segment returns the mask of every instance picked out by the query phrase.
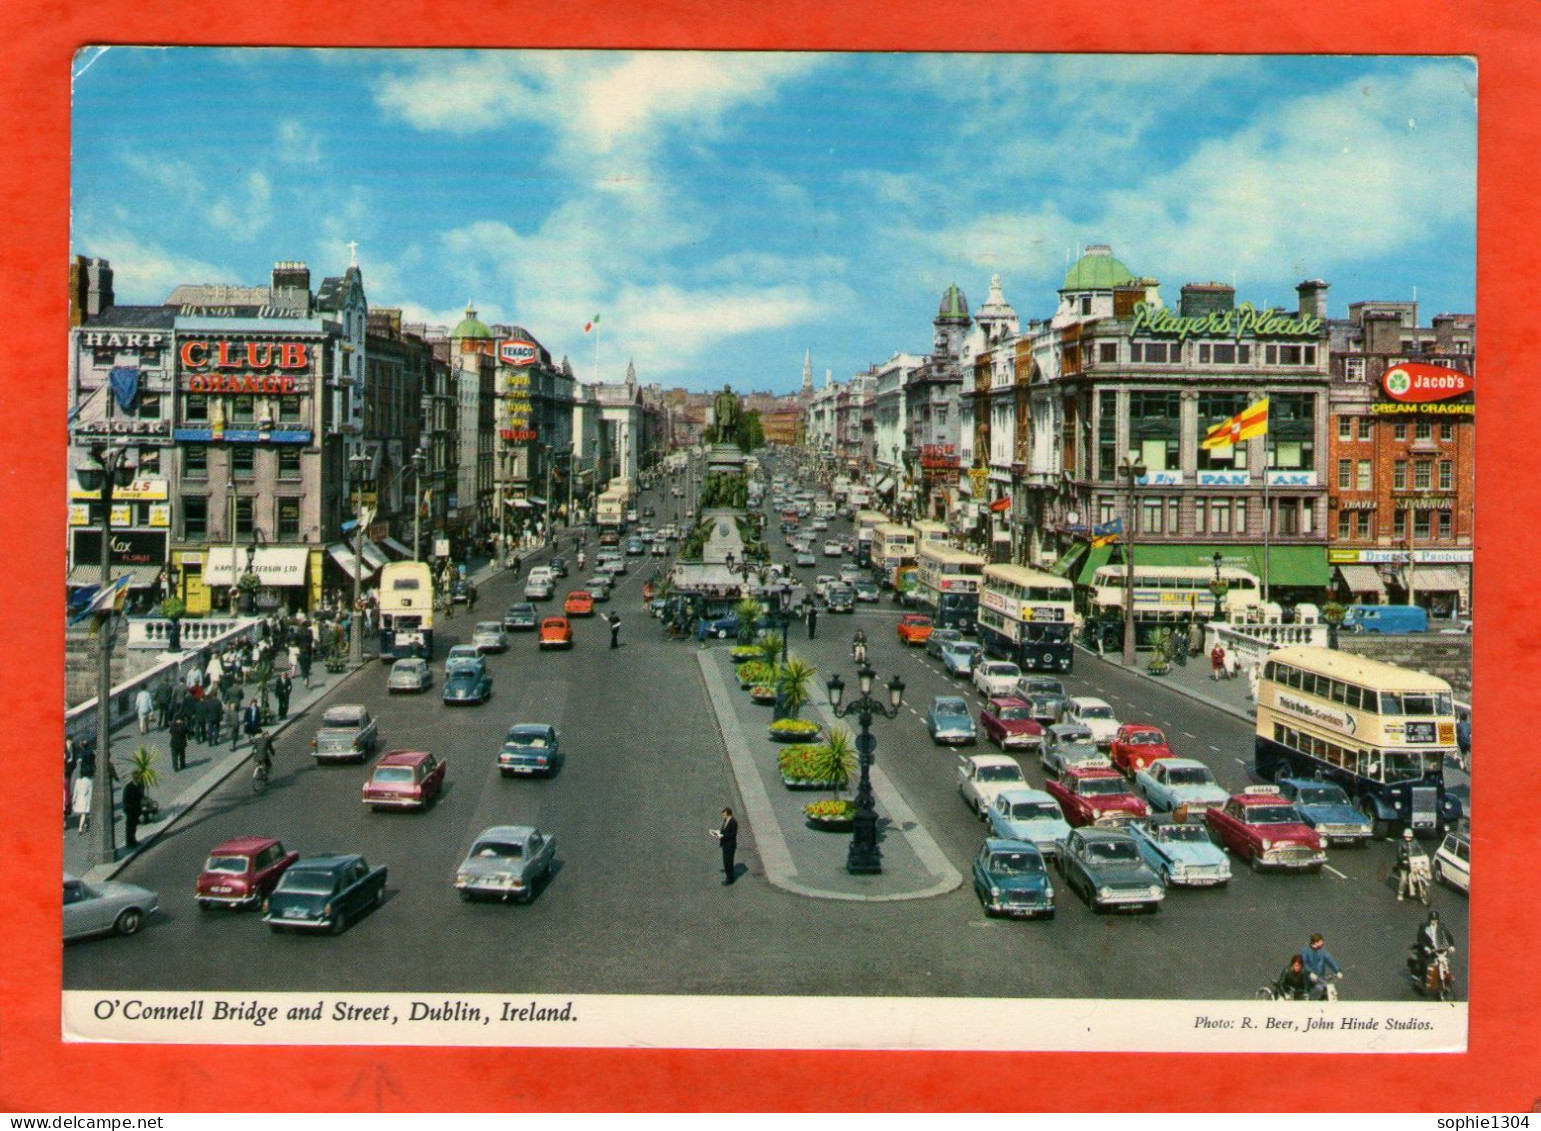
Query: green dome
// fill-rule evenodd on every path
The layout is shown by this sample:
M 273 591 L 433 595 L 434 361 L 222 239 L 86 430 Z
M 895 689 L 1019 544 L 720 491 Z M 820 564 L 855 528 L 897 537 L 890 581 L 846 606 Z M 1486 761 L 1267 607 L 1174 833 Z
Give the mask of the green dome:
M 449 336 L 453 339 L 490 339 L 494 337 L 492 331 L 476 317 L 476 310 L 468 301 L 465 316 Z
M 1112 256 L 1111 249 L 1105 245 L 1092 245 L 1087 248 L 1085 254 L 1068 270 L 1061 291 L 1107 290 L 1134 282 L 1134 277 L 1124 264 Z
M 942 319 L 961 320 L 966 321 L 971 320 L 967 300 L 963 293 L 956 284 L 951 284 L 944 294 L 939 305 L 938 317 Z

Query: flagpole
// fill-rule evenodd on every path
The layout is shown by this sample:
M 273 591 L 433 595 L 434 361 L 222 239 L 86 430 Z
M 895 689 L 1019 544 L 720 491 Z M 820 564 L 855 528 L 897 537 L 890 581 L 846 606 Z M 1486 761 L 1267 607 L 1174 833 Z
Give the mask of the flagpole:
M 1266 429 L 1263 436 L 1264 467 L 1263 472 L 1263 490 L 1264 512 L 1262 517 L 1263 525 L 1263 602 L 1265 606 L 1270 602 L 1270 561 L 1272 517 L 1269 484 L 1269 472 L 1271 461 L 1269 456 L 1268 435 Z

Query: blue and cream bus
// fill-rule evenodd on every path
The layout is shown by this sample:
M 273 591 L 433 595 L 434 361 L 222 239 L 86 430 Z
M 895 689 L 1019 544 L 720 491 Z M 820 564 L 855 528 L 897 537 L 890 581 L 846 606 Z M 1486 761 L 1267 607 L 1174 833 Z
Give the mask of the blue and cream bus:
M 930 615 L 936 627 L 955 629 L 972 634 L 977 623 L 978 595 L 986 564 L 982 556 L 934 542 L 923 542 L 918 547 L 914 603 L 917 610 Z

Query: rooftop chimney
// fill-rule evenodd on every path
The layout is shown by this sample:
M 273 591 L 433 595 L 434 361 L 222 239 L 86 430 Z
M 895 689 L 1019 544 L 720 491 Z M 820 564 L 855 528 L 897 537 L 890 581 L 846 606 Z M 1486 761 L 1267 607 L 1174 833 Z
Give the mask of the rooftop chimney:
M 1310 279 L 1297 284 L 1298 312 L 1302 315 L 1310 315 L 1325 320 L 1327 316 L 1327 292 L 1330 284 L 1320 279 Z

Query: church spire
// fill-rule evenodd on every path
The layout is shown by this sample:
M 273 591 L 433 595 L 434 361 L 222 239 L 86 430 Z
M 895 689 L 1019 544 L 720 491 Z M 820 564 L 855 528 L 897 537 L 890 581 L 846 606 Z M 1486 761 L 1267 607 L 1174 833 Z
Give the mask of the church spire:
M 805 352 L 805 359 L 802 376 L 802 390 L 805 392 L 811 392 L 813 387 L 812 382 L 811 355 L 811 348 Z

